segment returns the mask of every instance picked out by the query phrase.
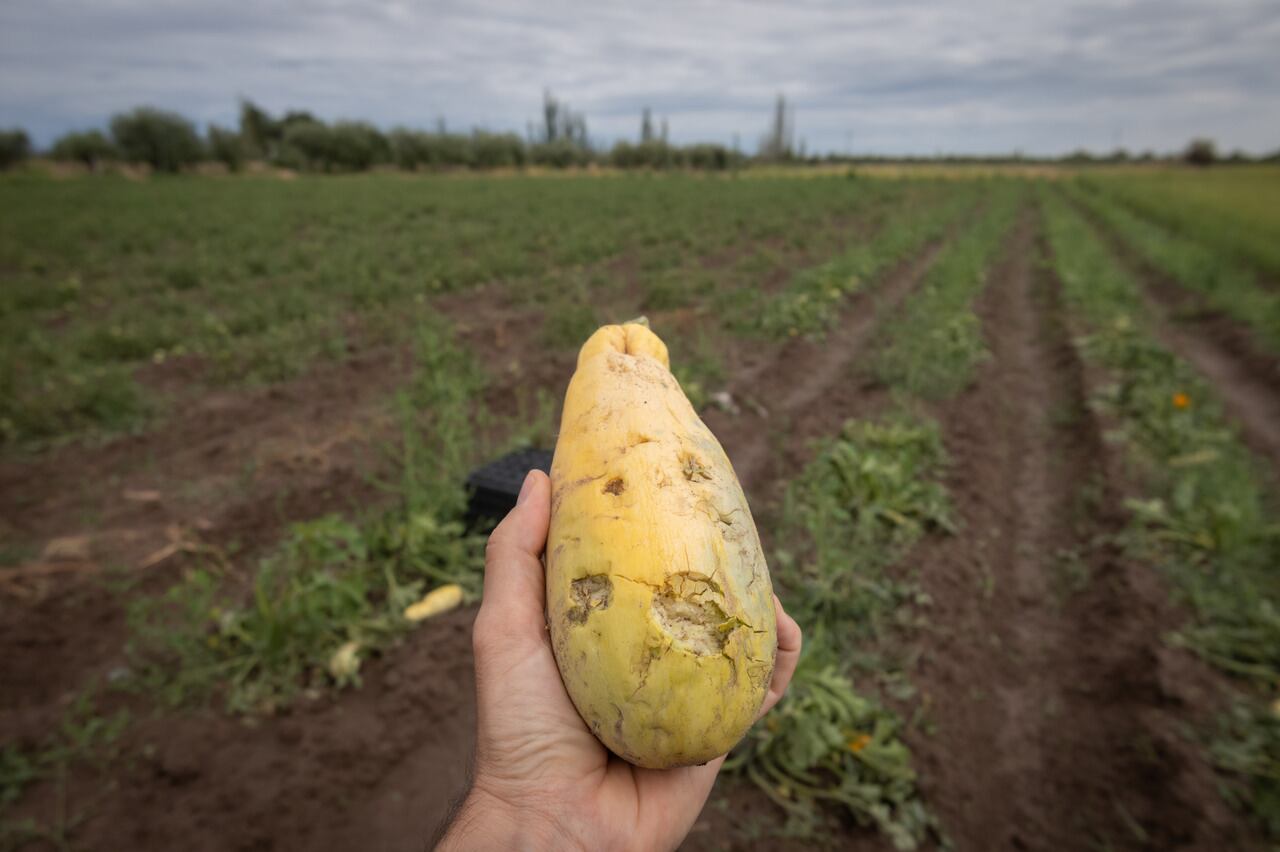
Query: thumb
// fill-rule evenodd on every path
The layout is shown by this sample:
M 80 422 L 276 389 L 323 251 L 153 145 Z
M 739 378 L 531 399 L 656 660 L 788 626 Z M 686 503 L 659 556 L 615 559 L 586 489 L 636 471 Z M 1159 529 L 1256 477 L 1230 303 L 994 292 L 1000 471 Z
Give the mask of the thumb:
M 482 606 L 477 617 L 477 631 L 481 625 L 492 626 L 504 634 L 542 632 L 545 595 L 544 572 L 541 555 L 547 539 L 550 511 L 550 480 L 543 471 L 533 470 L 527 475 L 515 506 L 491 534 L 487 545 Z

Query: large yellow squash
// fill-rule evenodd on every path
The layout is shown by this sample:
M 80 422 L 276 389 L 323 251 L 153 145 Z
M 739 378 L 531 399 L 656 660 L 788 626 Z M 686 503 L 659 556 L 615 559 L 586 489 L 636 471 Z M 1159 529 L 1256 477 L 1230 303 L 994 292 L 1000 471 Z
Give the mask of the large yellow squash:
M 601 327 L 583 346 L 566 398 L 552 469 L 552 510 L 547 552 L 547 611 L 556 659 L 566 688 L 582 717 L 607 748 L 637 766 L 664 768 L 703 763 L 730 750 L 750 727 L 763 701 L 774 666 L 776 630 L 771 583 L 755 526 L 740 484 L 721 446 L 697 415 L 669 370 L 666 345 L 643 324 Z

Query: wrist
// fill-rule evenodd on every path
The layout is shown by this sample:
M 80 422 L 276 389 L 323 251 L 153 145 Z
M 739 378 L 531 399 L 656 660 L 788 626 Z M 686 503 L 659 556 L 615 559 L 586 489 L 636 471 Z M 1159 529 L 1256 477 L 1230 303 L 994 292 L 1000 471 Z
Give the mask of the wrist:
M 472 850 L 506 849 L 515 850 L 567 850 L 577 848 L 578 844 L 559 830 L 552 815 L 531 807 L 520 807 L 485 790 L 479 783 L 472 787 L 437 847 L 437 852 L 462 852 Z

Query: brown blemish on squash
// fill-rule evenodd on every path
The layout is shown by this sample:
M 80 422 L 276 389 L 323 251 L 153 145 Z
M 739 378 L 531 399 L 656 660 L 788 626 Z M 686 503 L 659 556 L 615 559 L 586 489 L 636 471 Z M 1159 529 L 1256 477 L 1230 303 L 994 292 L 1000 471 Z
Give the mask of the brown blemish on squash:
M 710 469 L 702 460 L 692 453 L 684 452 L 679 457 L 682 472 L 686 480 L 691 482 L 702 481 L 711 481 L 712 477 Z
M 648 443 L 655 442 L 654 438 L 646 434 L 633 433 L 628 436 L 626 449 L 628 449 Z
M 625 490 L 625 485 L 624 480 L 620 477 L 614 477 L 607 482 L 603 489 L 603 493 L 611 494 L 616 496 L 622 494 Z
M 552 513 L 558 510 L 560 504 L 567 494 L 587 484 L 603 477 L 603 474 L 595 476 L 583 477 L 558 487 L 553 487 L 552 504 Z
M 565 615 L 570 622 L 578 625 L 585 624 L 592 612 L 607 609 L 612 601 L 612 582 L 606 574 L 594 574 L 572 581 L 570 592 L 573 604 Z

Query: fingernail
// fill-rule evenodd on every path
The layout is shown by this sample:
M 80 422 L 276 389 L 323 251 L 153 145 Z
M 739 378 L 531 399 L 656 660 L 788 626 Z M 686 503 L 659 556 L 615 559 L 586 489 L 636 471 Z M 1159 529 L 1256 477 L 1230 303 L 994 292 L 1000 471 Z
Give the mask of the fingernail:
M 518 495 L 516 505 L 521 506 L 531 494 L 534 478 L 532 470 L 527 473 L 520 491 Z

